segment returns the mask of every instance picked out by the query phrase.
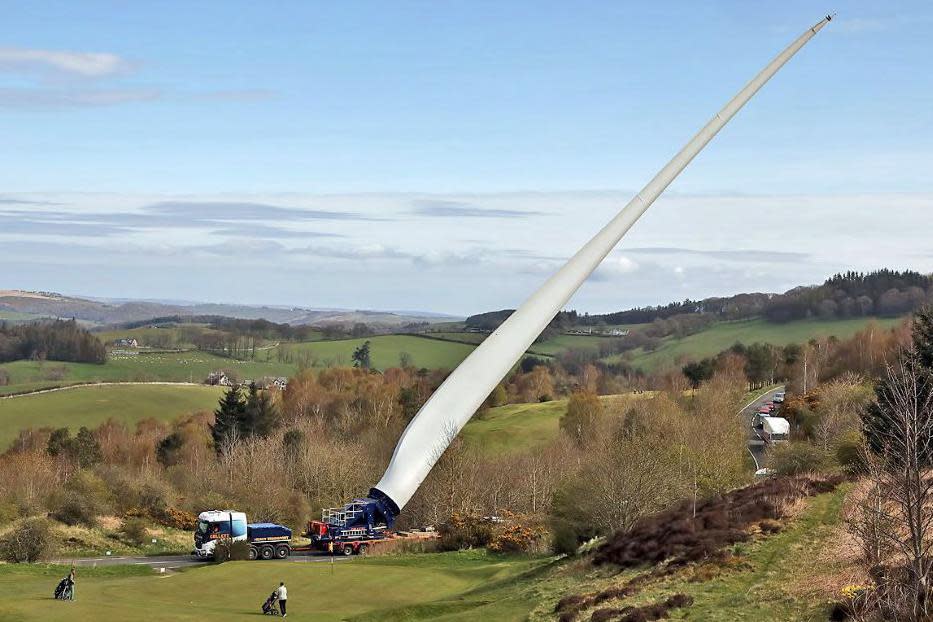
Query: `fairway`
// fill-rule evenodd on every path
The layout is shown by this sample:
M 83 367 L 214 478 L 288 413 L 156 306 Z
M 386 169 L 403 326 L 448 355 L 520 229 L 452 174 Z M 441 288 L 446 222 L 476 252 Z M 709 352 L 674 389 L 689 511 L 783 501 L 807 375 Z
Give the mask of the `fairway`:
M 486 452 L 498 454 L 523 451 L 544 445 L 556 438 L 559 432 L 559 420 L 566 413 L 568 399 L 538 403 L 512 404 L 489 409 L 482 418 L 473 418 L 466 426 L 461 434 L 469 445 L 480 448 Z M 600 396 L 605 413 L 619 414 L 628 402 L 637 398 L 634 394 Z
M 202 382 L 212 370 L 226 370 L 235 374 L 239 380 L 259 379 L 265 376 L 291 376 L 298 370 L 296 365 L 265 360 L 267 352 L 257 354 L 257 361 L 241 361 L 197 351 L 174 353 L 151 353 L 132 356 L 114 355 L 103 365 L 49 361 L 17 361 L 0 365 L 10 376 L 10 384 L 0 387 L 0 395 L 87 382 L 163 381 L 174 382 Z
M 139 421 L 149 417 L 167 421 L 198 410 L 214 410 L 221 395 L 221 387 L 173 385 L 109 385 L 105 386 L 85 386 L 0 400 L 0 450 L 4 450 L 16 437 L 21 428 L 68 427 L 75 433 L 80 426 L 95 427 L 110 418 L 125 423 L 131 428 Z
M 279 347 L 285 352 L 310 354 L 315 366 L 352 366 L 352 353 L 366 341 L 370 342 L 372 367 L 380 370 L 400 366 L 401 353 L 407 353 L 415 367 L 433 369 L 442 368 L 451 369 L 455 367 L 474 349 L 472 345 L 422 337 L 413 335 L 384 335 L 363 338 L 329 341 L 305 342 L 293 344 L 284 344 Z
M 334 563 L 252 562 L 235 562 L 189 569 L 184 572 L 160 576 L 138 566 L 79 569 L 75 602 L 59 602 L 51 598 L 55 585 L 68 570 L 63 566 L 0 566 L 0 609 L 5 619 L 54 621 L 93 620 L 149 620 L 262 619 L 259 608 L 266 597 L 284 580 L 289 590 L 288 612 L 293 620 L 322 621 L 355 620 L 430 620 L 445 619 L 522 620 L 535 603 L 519 595 L 492 603 L 468 592 L 507 583 L 523 572 L 547 564 L 547 560 L 524 557 L 501 557 L 472 550 L 468 552 L 368 558 Z
M 891 328 L 902 322 L 905 318 L 856 318 L 843 320 L 805 320 L 779 324 L 757 319 L 718 323 L 701 332 L 678 339 L 666 339 L 658 349 L 652 352 L 634 351 L 630 363 L 635 367 L 650 371 L 663 367 L 678 364 L 681 360 L 702 358 L 715 355 L 739 342 L 748 345 L 759 342 L 781 346 L 793 343 L 802 344 L 812 338 L 824 338 L 832 336 L 842 339 L 848 338 L 874 321 L 883 329 Z M 617 361 L 623 358 L 617 355 L 605 360 Z

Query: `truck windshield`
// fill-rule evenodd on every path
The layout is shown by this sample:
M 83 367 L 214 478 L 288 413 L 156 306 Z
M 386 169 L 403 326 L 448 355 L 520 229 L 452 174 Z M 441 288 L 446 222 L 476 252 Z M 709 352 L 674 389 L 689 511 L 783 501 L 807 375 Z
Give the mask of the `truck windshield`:
M 205 535 L 208 531 L 209 522 L 203 520 L 199 520 L 196 527 L 197 532 Z

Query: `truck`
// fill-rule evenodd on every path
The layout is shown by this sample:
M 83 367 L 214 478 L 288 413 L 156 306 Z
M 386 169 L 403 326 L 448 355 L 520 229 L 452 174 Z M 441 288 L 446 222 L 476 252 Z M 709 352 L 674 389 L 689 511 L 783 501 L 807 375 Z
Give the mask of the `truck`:
M 246 513 L 230 510 L 210 510 L 199 513 L 194 533 L 194 547 L 193 554 L 202 559 L 213 559 L 217 543 L 225 540 L 234 542 L 245 541 L 249 543 L 249 559 L 286 559 L 292 554 L 292 530 L 285 526 L 273 523 L 248 523 Z
M 306 536 L 311 540 L 311 546 L 317 550 L 346 555 L 365 554 L 373 544 L 386 539 L 394 521 L 394 516 L 386 516 L 372 499 L 356 499 L 339 508 L 323 509 L 322 520 L 309 520 Z
M 780 417 L 769 416 L 760 418 L 762 426 L 760 436 L 767 443 L 778 443 L 788 440 L 790 428 L 788 420 Z

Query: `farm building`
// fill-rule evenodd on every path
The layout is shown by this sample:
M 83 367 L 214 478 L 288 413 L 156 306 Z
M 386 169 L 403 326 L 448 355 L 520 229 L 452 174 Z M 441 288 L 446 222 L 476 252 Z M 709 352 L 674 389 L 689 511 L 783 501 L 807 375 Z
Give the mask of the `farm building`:
M 139 346 L 137 339 L 133 338 L 119 338 L 114 341 L 113 345 L 117 347 L 125 347 L 138 348 Z
M 232 386 L 232 383 L 224 371 L 211 371 L 205 381 L 205 384 L 216 386 Z

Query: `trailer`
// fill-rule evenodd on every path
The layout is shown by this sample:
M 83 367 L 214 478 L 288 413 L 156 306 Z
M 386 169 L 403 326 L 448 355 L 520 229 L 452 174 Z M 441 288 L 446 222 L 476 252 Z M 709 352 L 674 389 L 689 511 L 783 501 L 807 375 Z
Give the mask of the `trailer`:
M 312 548 L 321 551 L 348 556 L 356 554 L 364 554 L 378 542 L 386 540 L 389 535 L 388 529 L 392 526 L 391 521 L 383 522 L 381 513 L 373 507 L 371 499 L 357 499 L 339 508 L 323 509 L 322 519 L 309 521 L 307 531 L 304 535 L 310 539 Z
M 761 418 L 762 427 L 761 436 L 765 443 L 778 443 L 786 441 L 789 437 L 790 427 L 788 420 L 780 417 L 769 416 Z

